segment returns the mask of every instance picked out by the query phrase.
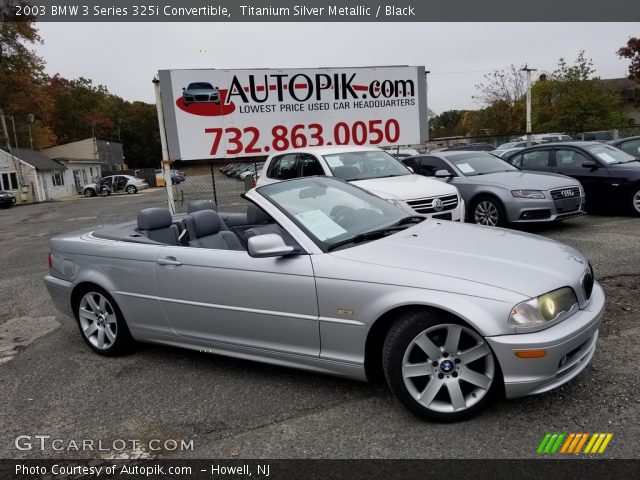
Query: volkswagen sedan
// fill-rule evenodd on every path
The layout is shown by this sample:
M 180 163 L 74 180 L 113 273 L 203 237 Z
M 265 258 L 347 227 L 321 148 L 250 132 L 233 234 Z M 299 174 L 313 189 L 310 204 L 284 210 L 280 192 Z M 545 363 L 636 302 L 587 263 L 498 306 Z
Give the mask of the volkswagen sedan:
M 186 215 L 173 215 L 162 207 L 143 210 L 133 222 L 54 237 L 50 242 L 49 272 L 44 281 L 56 306 L 76 319 L 82 339 L 99 355 L 115 355 L 128 351 L 136 341 L 164 344 L 362 380 L 381 369 L 397 399 L 412 412 L 435 421 L 452 421 L 470 417 L 491 404 L 499 393 L 513 398 L 557 388 L 584 370 L 594 354 L 605 298 L 584 255 L 570 247 L 535 235 L 408 215 L 404 210 L 353 185 L 334 178 L 308 177 L 270 184 L 251 190 L 245 195 L 251 204 L 245 214 L 220 214 L 212 202 L 203 202 Z

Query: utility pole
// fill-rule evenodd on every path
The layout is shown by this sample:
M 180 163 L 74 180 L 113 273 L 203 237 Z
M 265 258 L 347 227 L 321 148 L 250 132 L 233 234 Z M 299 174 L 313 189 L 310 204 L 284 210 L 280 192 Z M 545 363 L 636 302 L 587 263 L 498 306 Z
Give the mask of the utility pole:
M 27 115 L 27 121 L 29 133 L 30 143 L 30 147 L 32 151 L 33 149 L 33 140 L 32 135 L 31 126 L 35 119 L 35 115 L 34 114 L 31 114 Z
M 527 146 L 531 146 L 532 142 L 532 136 L 531 113 L 531 72 L 536 71 L 536 69 L 529 68 L 527 64 L 521 69 L 527 73 L 527 80 L 526 103 L 526 128 Z
M 431 71 L 425 70 L 425 92 L 426 114 L 426 143 L 425 147 L 428 147 L 429 139 L 430 141 L 429 128 L 429 118 L 428 97 L 428 75 Z
M 15 148 L 17 149 L 19 148 L 16 131 L 14 115 L 11 115 L 10 117 L 12 125 L 13 131 Z

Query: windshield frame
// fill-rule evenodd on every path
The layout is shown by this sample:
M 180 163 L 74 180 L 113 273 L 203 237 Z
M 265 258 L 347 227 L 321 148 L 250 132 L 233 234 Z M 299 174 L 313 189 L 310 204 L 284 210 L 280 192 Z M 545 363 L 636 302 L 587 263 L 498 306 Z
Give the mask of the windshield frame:
M 462 177 L 474 177 L 494 173 L 498 173 L 508 171 L 520 171 L 521 169 L 509 163 L 501 157 L 492 154 L 488 152 L 467 152 L 453 155 L 441 155 Z M 457 165 L 460 163 L 467 163 L 476 159 L 482 160 L 484 158 L 494 160 L 505 168 L 498 169 L 491 171 L 477 171 L 474 173 L 465 172 Z
M 264 185 L 255 189 L 258 194 L 273 206 L 283 215 L 324 253 L 331 251 L 334 244 L 343 243 L 349 238 L 353 239 L 368 232 L 392 227 L 408 217 L 414 217 L 395 205 L 357 186 L 335 177 L 317 176 L 313 177 L 303 177 Z M 323 183 L 327 189 L 332 188 L 341 189 L 348 194 L 352 194 L 360 201 L 365 202 L 389 214 L 384 222 L 374 225 L 368 225 L 367 228 L 351 231 L 340 225 L 345 232 L 339 235 L 325 239 L 320 238 L 293 213 L 283 204 L 272 196 L 285 192 L 287 187 L 294 183 L 301 184 L 300 193 L 306 188 L 314 188 L 313 182 L 322 189 Z M 361 244 L 357 243 L 347 243 L 339 248 L 348 248 Z M 319 209 L 310 209 L 297 214 L 315 211 Z M 375 241 L 375 238 L 364 240 L 366 241 Z M 407 224 L 407 228 L 412 226 Z
M 332 176 L 341 180 L 349 182 L 374 179 L 408 175 L 412 175 L 414 173 L 398 159 L 397 159 L 385 151 L 376 149 L 370 150 L 359 150 L 340 152 L 322 154 L 322 159 L 330 171 Z M 364 157 L 368 154 L 372 154 L 373 153 L 378 154 L 380 158 L 381 158 L 395 166 L 401 166 L 395 172 L 391 172 L 387 175 L 369 176 L 363 176 L 343 178 L 340 176 L 336 175 L 334 168 L 341 168 L 332 166 L 331 161 L 332 157 L 350 156 L 359 157 Z

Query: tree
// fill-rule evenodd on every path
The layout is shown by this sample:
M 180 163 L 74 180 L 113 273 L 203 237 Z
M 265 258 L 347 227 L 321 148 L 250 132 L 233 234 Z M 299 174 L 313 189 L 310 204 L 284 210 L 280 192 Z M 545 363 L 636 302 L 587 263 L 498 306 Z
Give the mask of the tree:
M 34 114 L 35 122 L 30 126 L 35 148 L 48 145 L 55 141 L 55 137 L 48 125 L 53 109 L 53 103 L 43 90 L 43 84 L 46 79 L 44 71 L 44 61 L 28 46 L 43 43 L 37 31 L 33 17 L 26 16 L 16 17 L 16 10 L 4 1 L 0 6 L 0 108 L 4 114 L 14 116 L 19 145 L 23 147 L 29 145 L 29 133 L 26 121 L 28 115 Z
M 632 37 L 627 41 L 627 46 L 619 49 L 617 53 L 620 58 L 626 58 L 631 60 L 629 68 L 629 79 L 640 81 L 640 38 Z
M 430 123 L 430 136 L 435 138 L 440 137 L 445 137 L 461 135 L 464 131 L 461 123 L 465 112 L 461 110 L 449 110 L 433 117 Z
M 491 105 L 498 102 L 505 102 L 512 105 L 521 100 L 526 93 L 526 77 L 521 67 L 517 67 L 512 64 L 509 68 L 493 71 L 492 73 L 484 75 L 484 82 L 479 83 L 475 87 L 480 93 L 473 98 L 486 105 Z
M 607 89 L 600 79 L 594 76 L 595 71 L 591 59 L 586 58 L 582 50 L 573 64 L 568 64 L 564 58 L 559 59 L 558 68 L 547 77 L 542 76 L 540 81 L 534 84 L 532 90 L 533 105 L 532 112 L 532 122 L 534 131 L 539 132 L 561 131 L 566 132 L 573 132 L 604 128 L 612 128 L 624 124 L 625 118 L 620 97 L 617 92 Z

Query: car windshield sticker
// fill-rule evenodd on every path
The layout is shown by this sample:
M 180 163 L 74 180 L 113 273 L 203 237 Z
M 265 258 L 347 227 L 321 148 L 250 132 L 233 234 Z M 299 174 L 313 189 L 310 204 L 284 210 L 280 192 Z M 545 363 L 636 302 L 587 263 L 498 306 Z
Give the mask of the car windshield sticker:
M 347 232 L 346 230 L 336 223 L 325 213 L 321 210 L 318 209 L 296 214 L 295 217 L 310 231 L 320 240 L 323 241 L 340 235 Z
M 467 163 L 460 163 L 456 165 L 462 173 L 473 173 L 476 171 Z
M 328 164 L 332 169 L 338 167 L 343 166 L 343 164 L 339 156 L 326 156 L 325 158 Z
M 611 163 L 616 162 L 616 159 L 607 153 L 606 152 L 602 152 L 596 154 L 599 158 L 607 162 L 607 163 Z

